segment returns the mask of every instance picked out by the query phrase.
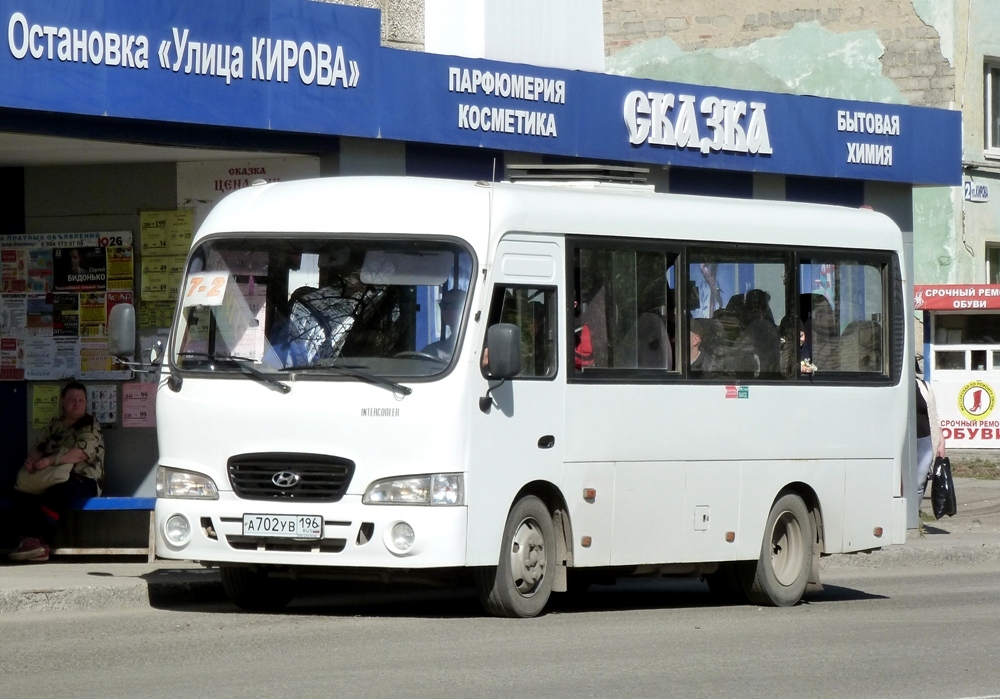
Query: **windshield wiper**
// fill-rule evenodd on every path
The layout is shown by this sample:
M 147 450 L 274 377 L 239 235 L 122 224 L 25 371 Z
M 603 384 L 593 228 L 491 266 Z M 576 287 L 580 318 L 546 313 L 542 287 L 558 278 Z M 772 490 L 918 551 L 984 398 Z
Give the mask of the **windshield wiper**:
M 305 365 L 295 365 L 284 367 L 279 371 L 284 372 L 319 370 L 331 370 L 339 375 L 350 376 L 374 385 L 378 385 L 405 396 L 412 394 L 412 389 L 396 382 L 363 370 L 359 366 L 349 365 L 336 365 L 325 363 L 330 360 L 321 360 L 316 363 Z
M 289 393 L 291 389 L 289 385 L 262 372 L 253 366 L 254 360 L 248 357 L 222 355 L 199 352 L 179 352 L 178 356 L 200 357 L 229 366 L 235 366 L 245 375 L 267 386 L 284 394 Z

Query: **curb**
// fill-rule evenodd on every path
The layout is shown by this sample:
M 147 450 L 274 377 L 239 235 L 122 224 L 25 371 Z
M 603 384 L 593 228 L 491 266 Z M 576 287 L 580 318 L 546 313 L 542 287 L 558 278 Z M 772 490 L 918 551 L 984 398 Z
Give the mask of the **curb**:
M 868 568 L 896 568 L 925 566 L 945 564 L 954 565 L 980 565 L 1000 563 L 1000 543 L 987 542 L 971 543 L 956 545 L 928 546 L 899 545 L 867 553 L 837 554 L 823 558 L 820 563 L 822 569 Z
M 189 605 L 223 602 L 227 599 L 217 571 L 206 571 L 194 580 L 189 572 L 181 579 L 157 579 L 157 574 L 151 574 L 149 580 L 138 579 L 127 584 L 96 586 L 80 586 L 0 591 L 0 614 L 25 612 L 64 611 L 88 611 L 124 608 L 174 608 Z

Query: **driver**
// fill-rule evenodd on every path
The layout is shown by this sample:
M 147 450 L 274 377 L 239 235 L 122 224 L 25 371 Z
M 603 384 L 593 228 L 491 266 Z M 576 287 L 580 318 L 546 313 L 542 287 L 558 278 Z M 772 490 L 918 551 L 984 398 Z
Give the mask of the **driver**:
M 441 320 L 441 339 L 429 344 L 422 349 L 422 353 L 431 355 L 445 361 L 449 361 L 452 355 L 458 332 L 465 300 L 465 292 L 460 289 L 451 289 L 443 292 L 439 304 Z

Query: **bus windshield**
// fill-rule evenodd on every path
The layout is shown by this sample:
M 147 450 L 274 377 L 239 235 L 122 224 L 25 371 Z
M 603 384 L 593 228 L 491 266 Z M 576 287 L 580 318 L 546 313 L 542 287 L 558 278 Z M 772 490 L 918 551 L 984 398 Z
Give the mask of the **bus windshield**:
M 420 239 L 350 238 L 209 238 L 194 250 L 186 273 L 171 360 L 179 370 L 246 373 L 248 365 L 256 372 L 305 378 L 312 376 L 389 376 L 399 378 L 433 376 L 448 369 L 463 325 L 473 263 L 471 253 L 459 243 Z

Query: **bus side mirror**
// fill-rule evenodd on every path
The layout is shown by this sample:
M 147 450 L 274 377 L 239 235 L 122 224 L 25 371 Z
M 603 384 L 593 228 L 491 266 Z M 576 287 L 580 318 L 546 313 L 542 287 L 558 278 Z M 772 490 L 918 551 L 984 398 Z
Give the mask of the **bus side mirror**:
M 500 323 L 489 327 L 487 332 L 488 368 L 490 378 L 503 380 L 513 378 L 521 372 L 521 330 L 516 324 Z
M 489 388 L 485 396 L 479 399 L 479 406 L 482 412 L 489 413 L 495 403 L 491 392 L 506 380 L 517 376 L 521 371 L 521 331 L 517 325 L 501 323 L 488 327 L 487 334 L 486 350 L 488 358 L 487 371 L 491 380 L 499 379 L 499 383 Z
M 135 356 L 135 334 L 136 330 L 135 311 L 131 304 L 118 304 L 112 308 L 108 322 L 108 341 L 109 353 L 114 357 L 120 359 Z

